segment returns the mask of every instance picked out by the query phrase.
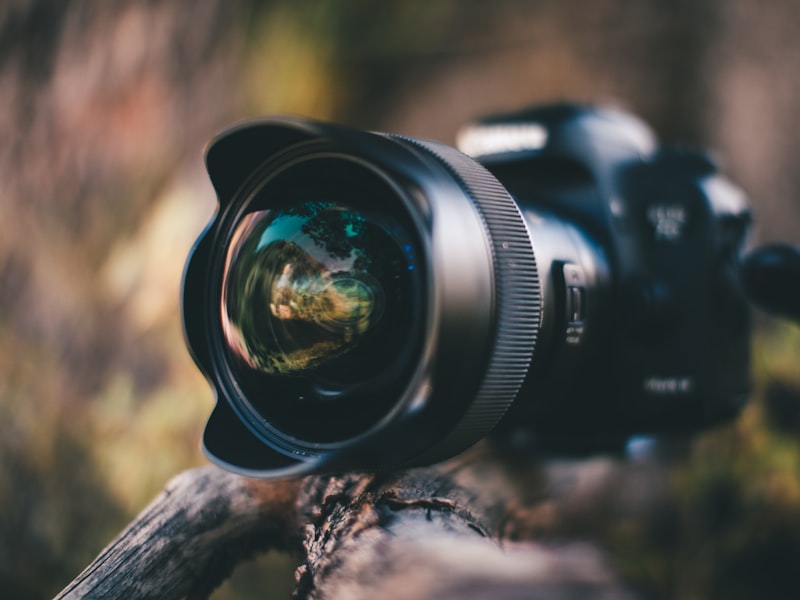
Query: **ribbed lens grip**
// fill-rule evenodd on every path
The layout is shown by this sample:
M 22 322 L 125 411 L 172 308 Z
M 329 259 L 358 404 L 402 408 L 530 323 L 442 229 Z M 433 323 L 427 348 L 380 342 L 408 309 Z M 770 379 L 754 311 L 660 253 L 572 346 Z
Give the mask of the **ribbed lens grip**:
M 431 142 L 402 138 L 436 156 L 469 194 L 482 219 L 490 241 L 495 274 L 496 318 L 496 333 L 487 371 L 473 403 L 451 434 L 422 458 L 427 460 L 440 451 L 449 453 L 460 445 L 467 447 L 485 435 L 502 417 L 516 397 L 528 373 L 534 350 L 541 317 L 541 297 L 538 272 L 529 234 L 518 206 L 498 181 L 482 166 L 454 148 Z

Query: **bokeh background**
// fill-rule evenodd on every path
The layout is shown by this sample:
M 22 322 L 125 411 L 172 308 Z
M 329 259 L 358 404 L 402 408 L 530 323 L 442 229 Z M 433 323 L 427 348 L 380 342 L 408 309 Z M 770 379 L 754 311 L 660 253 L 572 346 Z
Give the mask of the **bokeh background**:
M 264 113 L 291 113 L 451 142 L 459 125 L 478 115 L 561 99 L 610 104 L 633 111 L 653 125 L 662 140 L 709 148 L 750 196 L 756 220 L 752 242 L 779 240 L 800 243 L 800 54 L 800 5 L 792 0 L 596 0 L 427 0 L 341 1 L 238 0 L 4 0 L 0 10 L 0 597 L 45 598 L 60 590 L 178 471 L 204 462 L 197 440 L 214 400 L 183 346 L 178 303 L 183 262 L 192 242 L 214 210 L 214 196 L 203 169 L 203 146 L 216 131 L 235 120 Z M 761 316 L 754 355 L 755 399 L 738 422 L 699 437 L 660 473 L 664 494 L 657 519 L 617 519 L 612 527 L 586 518 L 567 533 L 600 538 L 621 570 L 657 598 L 796 598 L 800 587 L 800 334 L 798 328 Z M 273 556 L 233 579 L 215 598 L 284 597 L 292 579 L 290 559 Z

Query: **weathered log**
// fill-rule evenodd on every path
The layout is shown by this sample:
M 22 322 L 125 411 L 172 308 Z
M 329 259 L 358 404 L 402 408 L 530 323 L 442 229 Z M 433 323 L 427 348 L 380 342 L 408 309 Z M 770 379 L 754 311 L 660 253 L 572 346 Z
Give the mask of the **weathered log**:
M 306 561 L 298 570 L 297 599 L 378 598 L 386 600 L 508 598 L 579 599 L 618 599 L 633 598 L 607 566 L 600 552 L 588 544 L 571 543 L 549 548 L 532 542 L 506 542 L 505 535 L 520 528 L 517 517 L 525 521 L 530 514 L 525 510 L 509 511 L 509 506 L 521 507 L 521 499 L 531 492 L 521 488 L 500 463 L 478 451 L 440 466 L 383 475 L 354 475 L 338 478 L 309 478 L 299 498 L 300 522 L 304 524 L 304 546 Z
M 576 542 L 549 547 L 530 541 L 509 541 L 535 529 L 537 500 L 535 471 L 525 479 L 482 448 L 440 465 L 400 472 L 309 477 L 301 481 L 256 481 L 238 477 L 212 467 L 189 471 L 175 478 L 162 493 L 58 598 L 203 598 L 230 573 L 235 564 L 258 552 L 272 547 L 299 553 L 295 599 L 380 598 L 390 600 L 425 598 L 572 598 L 625 599 L 633 597 L 605 563 L 602 552 L 588 544 Z
M 287 548 L 289 537 L 294 534 L 294 508 L 299 487 L 297 481 L 266 481 L 245 479 L 214 467 L 205 467 L 184 472 L 171 480 L 162 493 L 73 581 L 56 597 L 66 599 L 88 598 L 105 599 L 117 598 L 140 599 L 202 598 L 228 577 L 237 564 L 259 552 L 274 548 Z

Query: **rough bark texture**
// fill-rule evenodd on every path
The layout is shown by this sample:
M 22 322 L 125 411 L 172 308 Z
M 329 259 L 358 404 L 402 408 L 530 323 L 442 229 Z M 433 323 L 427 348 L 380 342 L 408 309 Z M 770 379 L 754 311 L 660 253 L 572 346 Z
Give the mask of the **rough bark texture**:
M 441 465 L 403 472 L 310 477 L 302 481 L 250 481 L 211 467 L 189 471 L 175 478 L 159 496 L 58 598 L 193 598 L 206 596 L 241 561 L 268 547 L 300 552 L 295 599 L 380 598 L 386 600 L 471 598 L 624 599 L 633 598 L 606 564 L 602 552 L 586 543 L 574 542 L 547 546 L 531 541 L 509 541 L 534 532 L 540 503 L 535 476 L 524 479 L 483 448 Z
M 298 569 L 297 599 L 380 598 L 387 600 L 409 600 L 421 598 L 462 599 L 484 598 L 613 599 L 632 598 L 608 568 L 598 550 L 586 544 L 571 543 L 549 548 L 532 542 L 507 542 L 505 534 L 519 529 L 517 518 L 524 520 L 530 515 L 526 510 L 510 511 L 509 506 L 519 506 L 524 493 L 508 475 L 502 465 L 479 451 L 437 467 L 383 475 L 355 475 L 306 479 L 298 505 L 304 536 L 305 564 Z
M 183 598 L 204 598 L 231 573 L 236 564 L 259 552 L 275 547 L 287 548 L 287 538 L 293 534 L 293 514 L 298 485 L 296 481 L 260 481 L 244 479 L 212 466 L 184 472 L 172 480 L 161 494 L 69 585 L 56 597 L 61 599 L 94 598 L 158 599 Z

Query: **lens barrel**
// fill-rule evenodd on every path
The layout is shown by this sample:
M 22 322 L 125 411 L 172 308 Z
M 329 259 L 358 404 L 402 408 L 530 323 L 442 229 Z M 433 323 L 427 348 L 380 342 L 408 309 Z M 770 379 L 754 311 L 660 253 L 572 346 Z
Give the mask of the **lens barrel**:
M 194 358 L 217 392 L 218 402 L 204 433 L 204 449 L 211 459 L 236 472 L 266 477 L 350 469 L 370 469 L 430 463 L 454 455 L 483 437 L 506 412 L 526 378 L 536 342 L 541 306 L 538 274 L 528 229 L 516 204 L 494 177 L 470 158 L 447 146 L 395 136 L 367 133 L 301 119 L 271 119 L 244 123 L 215 138 L 206 154 L 207 167 L 219 199 L 219 210 L 190 255 L 184 277 L 183 312 L 186 337 Z

